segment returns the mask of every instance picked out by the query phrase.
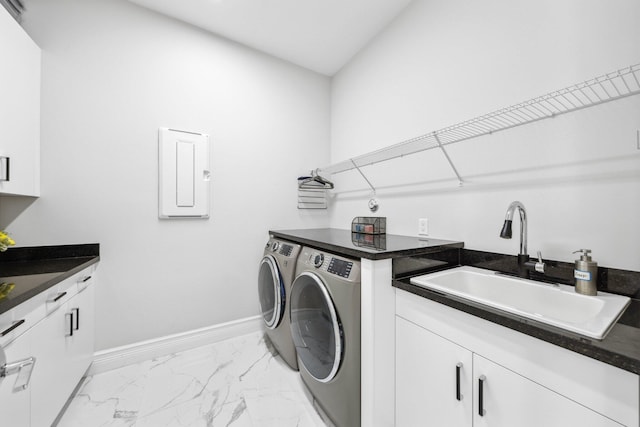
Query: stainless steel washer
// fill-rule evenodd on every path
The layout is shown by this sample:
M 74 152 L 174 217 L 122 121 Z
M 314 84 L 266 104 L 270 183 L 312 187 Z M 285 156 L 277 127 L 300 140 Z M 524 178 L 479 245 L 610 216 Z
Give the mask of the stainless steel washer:
M 301 377 L 314 398 L 315 402 L 337 427 L 352 427 L 360 425 L 360 265 L 359 261 L 304 247 L 298 259 L 295 279 L 292 286 L 290 302 L 291 332 L 298 356 Z
M 284 361 L 294 370 L 298 370 L 298 366 L 295 347 L 291 335 L 289 323 L 289 293 L 295 274 L 296 262 L 301 249 L 300 245 L 276 239 L 271 237 L 265 247 L 264 254 L 259 266 L 258 283 L 258 295 L 267 336 Z

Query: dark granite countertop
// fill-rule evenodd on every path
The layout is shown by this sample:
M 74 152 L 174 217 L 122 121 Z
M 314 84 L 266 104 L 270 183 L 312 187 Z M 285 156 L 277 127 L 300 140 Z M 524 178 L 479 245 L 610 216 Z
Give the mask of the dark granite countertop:
M 621 317 L 602 341 L 585 337 L 539 322 L 514 315 L 491 307 L 448 295 L 436 292 L 410 283 L 410 277 L 392 281 L 394 287 L 437 302 L 545 341 L 636 374 L 640 374 L 640 300 L 633 299 Z
M 377 241 L 373 238 L 361 243 L 361 236 L 354 236 L 349 230 L 329 229 L 275 230 L 269 232 L 275 237 L 338 254 L 375 260 L 392 258 L 394 262 L 394 275 L 393 286 L 520 332 L 625 370 L 640 375 L 640 301 L 637 297 L 640 289 L 640 273 L 599 267 L 599 290 L 617 293 L 633 297 L 631 303 L 603 340 L 596 340 L 486 306 L 451 296 L 444 295 L 410 283 L 411 275 L 424 274 L 431 271 L 455 267 L 461 265 L 470 265 L 493 270 L 508 272 L 516 271 L 516 257 L 511 256 L 463 249 L 463 242 L 434 239 L 422 240 L 414 237 L 391 235 L 385 235 L 385 239 Z M 572 265 L 546 260 L 555 282 L 572 285 Z M 362 246 L 363 243 L 379 244 L 377 248 Z M 530 277 L 535 280 L 540 277 Z
M 85 244 L 83 245 L 71 245 L 13 248 L 5 252 L 0 253 L 0 283 L 7 282 L 15 285 L 12 291 L 0 299 L 0 314 L 4 313 L 91 265 L 99 262 L 99 244 Z
M 359 233 L 353 233 L 349 230 L 324 228 L 318 229 L 276 230 L 268 231 L 274 237 L 342 255 L 375 260 L 386 259 L 417 255 L 440 251 L 446 248 L 461 248 L 465 245 L 461 242 L 429 238 L 421 239 L 414 237 L 388 234 L 376 235 L 371 235 Z

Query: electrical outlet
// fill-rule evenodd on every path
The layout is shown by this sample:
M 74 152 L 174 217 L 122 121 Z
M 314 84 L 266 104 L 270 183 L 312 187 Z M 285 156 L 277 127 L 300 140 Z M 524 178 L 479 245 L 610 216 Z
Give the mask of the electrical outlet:
M 426 218 L 420 218 L 418 222 L 418 235 L 423 236 L 427 236 L 428 234 L 428 219 Z

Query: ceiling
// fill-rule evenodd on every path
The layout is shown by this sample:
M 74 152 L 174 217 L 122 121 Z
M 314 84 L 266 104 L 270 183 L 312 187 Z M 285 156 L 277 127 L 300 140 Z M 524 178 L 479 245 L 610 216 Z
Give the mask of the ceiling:
M 332 76 L 397 16 L 412 0 L 179 0 L 128 0 L 134 3 L 199 27 L 216 34 L 322 74 Z

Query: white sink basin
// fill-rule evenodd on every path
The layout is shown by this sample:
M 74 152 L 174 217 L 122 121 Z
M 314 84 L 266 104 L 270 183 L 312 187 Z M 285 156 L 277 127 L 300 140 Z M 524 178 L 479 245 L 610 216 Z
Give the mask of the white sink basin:
M 412 278 L 410 283 L 443 293 L 456 296 L 583 335 L 597 339 L 602 339 L 620 316 L 631 300 L 627 297 L 598 291 L 597 296 L 587 296 L 576 293 L 574 287 L 560 284 L 549 284 L 497 274 L 493 271 L 465 266 Z

